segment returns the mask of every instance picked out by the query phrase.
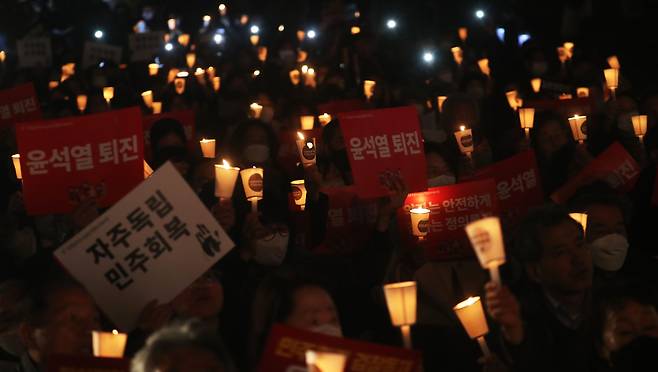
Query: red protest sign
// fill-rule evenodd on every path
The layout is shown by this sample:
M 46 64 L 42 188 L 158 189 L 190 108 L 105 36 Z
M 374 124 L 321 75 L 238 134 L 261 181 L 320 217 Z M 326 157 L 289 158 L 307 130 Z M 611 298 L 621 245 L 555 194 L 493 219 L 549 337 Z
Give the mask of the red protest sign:
M 347 356 L 344 372 L 382 371 L 387 372 L 410 372 L 419 371 L 421 366 L 421 357 L 420 353 L 410 350 L 342 338 L 334 337 L 279 325 L 274 325 L 271 330 L 261 362 L 258 370 L 262 372 L 273 372 L 306 371 L 306 351 L 327 352 L 339 353 Z
M 153 115 L 145 116 L 142 121 L 144 134 L 143 136 L 144 140 L 144 151 L 145 157 L 148 161 L 152 160 L 151 155 L 150 130 L 154 123 L 162 119 L 173 119 L 181 123 L 187 140 L 188 148 L 191 152 L 195 152 L 198 146 L 195 136 L 195 115 L 193 110 L 186 110 L 182 111 L 176 111 Z
M 56 355 L 49 358 L 47 364 L 48 366 L 47 371 L 52 372 L 90 372 L 88 371 L 101 372 L 105 371 L 108 372 L 128 372 L 130 369 L 130 360 L 123 358 L 103 358 L 75 356 Z
M 494 180 L 487 179 L 453 185 L 431 188 L 425 192 L 409 194 L 397 216 L 403 244 L 408 247 L 417 244 L 425 248 L 425 252 L 428 258 L 434 260 L 448 260 L 471 257 L 473 253 L 465 233 L 464 227 L 470 222 L 499 213 L 499 206 L 496 194 L 496 186 Z M 419 207 L 425 208 L 430 210 L 428 233 L 420 242 L 412 234 L 410 210 Z
M 564 203 L 576 193 L 579 188 L 587 185 L 597 180 L 603 180 L 616 190 L 620 192 L 628 192 L 633 188 L 640 174 L 641 168 L 633 158 L 624 148 L 621 144 L 615 142 L 593 160 L 583 169 L 579 173 L 551 195 L 551 199 L 558 203 Z
M 541 187 L 540 176 L 535 155 L 533 151 L 526 151 L 482 169 L 478 170 L 474 178 L 479 179 L 493 178 L 496 183 L 497 196 L 500 206 L 502 217 L 510 224 L 514 224 L 518 222 L 526 215 L 530 208 L 543 204 L 543 192 Z
M 314 247 L 314 252 L 318 254 L 349 254 L 366 244 L 373 234 L 378 211 L 377 199 L 362 199 L 358 197 L 354 186 L 348 187 L 324 188 L 320 191 L 328 197 L 328 206 L 325 236 L 323 243 L 318 247 Z
M 327 113 L 331 115 L 336 115 L 340 113 L 348 112 L 366 109 L 366 105 L 362 100 L 356 99 L 351 99 L 349 100 L 338 100 L 332 101 L 318 105 L 318 111 L 320 114 Z
M 42 121 L 28 122 L 17 125 L 16 133 L 23 177 L 23 190 L 27 212 L 32 215 L 69 212 L 81 201 L 93 197 L 101 207 L 108 207 L 121 198 L 143 180 L 143 133 L 141 129 L 141 115 L 138 107 L 99 114 Z
M 404 107 L 352 112 L 339 115 L 340 124 L 355 184 L 359 196 L 368 198 L 384 196 L 389 194 L 388 190 L 381 184 L 380 177 L 384 172 L 389 171 L 399 173 L 403 178 L 410 192 L 425 191 L 427 184 L 425 155 L 418 116 L 415 107 Z
M 38 99 L 34 87 L 32 83 L 28 83 L 0 91 L 0 127 L 13 123 L 31 120 L 37 120 L 42 117 Z

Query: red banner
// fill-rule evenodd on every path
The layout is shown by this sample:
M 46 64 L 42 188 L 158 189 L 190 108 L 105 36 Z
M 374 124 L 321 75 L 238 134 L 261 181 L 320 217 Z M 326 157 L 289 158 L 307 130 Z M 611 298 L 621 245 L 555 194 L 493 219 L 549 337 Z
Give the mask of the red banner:
M 464 227 L 470 222 L 486 217 L 499 214 L 499 206 L 496 194 L 496 186 L 494 180 L 488 179 L 453 185 L 431 188 L 425 192 L 410 194 L 405 201 L 404 205 L 398 212 L 398 221 L 403 243 L 407 248 L 417 244 L 423 247 L 428 258 L 432 260 L 450 260 L 468 257 L 474 255 L 465 233 Z M 430 209 L 429 223 L 427 227 L 428 233 L 423 240 L 418 240 L 412 233 L 410 210 L 419 207 Z
M 48 359 L 48 366 L 47 371 L 50 372 L 112 372 L 128 372 L 130 369 L 130 360 L 123 358 L 107 358 L 85 357 L 79 357 L 56 355 Z
M 262 372 L 274 372 L 307 371 L 305 353 L 309 350 L 320 352 L 340 353 L 347 356 L 344 372 L 384 371 L 397 372 L 413 372 L 420 371 L 421 365 L 421 357 L 420 353 L 410 350 L 342 338 L 328 336 L 275 324 L 271 330 L 261 362 L 258 370 Z
M 367 109 L 366 108 L 366 104 L 361 100 L 357 99 L 351 99 L 349 100 L 340 100 L 332 101 L 318 105 L 318 113 L 320 114 L 327 113 L 333 116 L 337 115 L 341 113 Z
M 578 189 L 591 183 L 598 180 L 603 180 L 616 190 L 620 192 L 628 192 L 633 188 L 641 172 L 641 168 L 633 158 L 624 148 L 621 144 L 615 142 L 593 160 L 582 170 L 579 173 L 551 195 L 551 199 L 558 203 L 564 203 L 576 193 Z
M 42 116 L 37 95 L 32 83 L 28 83 L 0 91 L 0 127 L 17 122 L 41 119 Z
M 491 178 L 495 180 L 498 200 L 500 205 L 501 212 L 501 216 L 508 226 L 512 226 L 519 222 L 527 213 L 532 207 L 543 204 L 543 193 L 537 164 L 535 155 L 533 151 L 526 151 L 482 169 L 478 170 L 474 179 L 482 179 Z
M 108 207 L 117 201 L 142 181 L 144 177 L 143 164 L 143 135 L 140 110 L 136 108 L 132 108 L 99 114 L 17 124 L 16 132 L 23 178 L 23 190 L 27 212 L 32 215 L 56 213 L 69 213 L 79 202 L 93 197 L 101 207 Z
M 415 107 L 404 107 L 353 112 L 339 115 L 340 124 L 354 180 L 359 196 L 366 198 L 385 196 L 389 194 L 388 190 L 383 186 L 380 179 L 384 172 L 389 171 L 400 174 L 404 179 L 410 192 L 417 192 L 426 190 L 427 183 L 426 170 L 426 162 L 418 115 Z
M 173 119 L 181 123 L 187 140 L 188 148 L 191 153 L 198 151 L 199 145 L 195 136 L 195 115 L 193 110 L 187 110 L 183 111 L 174 111 L 161 114 L 145 116 L 142 121 L 144 134 L 143 136 L 144 140 L 144 151 L 145 157 L 149 162 L 151 159 L 151 145 L 149 132 L 154 123 L 162 119 Z

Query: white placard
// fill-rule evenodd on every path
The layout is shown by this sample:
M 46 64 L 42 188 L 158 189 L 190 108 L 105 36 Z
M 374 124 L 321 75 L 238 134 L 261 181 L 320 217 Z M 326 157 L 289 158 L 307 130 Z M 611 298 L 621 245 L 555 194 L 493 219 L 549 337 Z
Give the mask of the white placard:
M 92 42 L 85 42 L 82 63 L 85 69 L 95 64 L 99 63 L 100 60 L 111 61 L 117 65 L 121 64 L 122 48 L 120 47 L 107 44 Z
M 145 33 L 141 33 L 131 34 L 129 37 L 129 44 L 131 52 L 131 61 L 150 61 L 162 51 L 164 46 L 164 32 L 147 32 Z
M 53 253 L 57 258 L 77 280 L 82 283 L 108 317 L 123 331 L 130 331 L 135 327 L 139 314 L 146 304 L 156 298 L 160 304 L 169 302 L 233 248 L 234 244 L 171 163 L 167 163 L 107 211 Z
M 47 37 L 30 37 L 17 41 L 18 68 L 47 67 L 51 65 L 52 59 L 51 40 Z

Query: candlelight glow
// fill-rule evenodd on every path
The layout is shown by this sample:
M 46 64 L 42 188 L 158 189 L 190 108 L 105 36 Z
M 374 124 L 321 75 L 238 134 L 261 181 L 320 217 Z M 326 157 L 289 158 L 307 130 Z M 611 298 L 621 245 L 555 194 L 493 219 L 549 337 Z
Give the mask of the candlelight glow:
M 141 94 L 143 101 L 146 106 L 146 107 L 151 108 L 153 103 L 153 94 L 152 90 L 147 90 Z
M 178 43 L 184 47 L 187 47 L 189 43 L 190 39 L 190 35 L 188 34 L 182 34 L 178 36 Z
M 606 85 L 609 89 L 613 91 L 618 88 L 618 84 L 619 70 L 614 68 L 609 68 L 611 69 L 606 69 L 604 70 L 605 82 L 606 80 Z
M 194 53 L 188 53 L 186 56 L 186 62 L 188 67 L 191 68 L 195 65 L 196 61 L 196 54 Z
M 176 19 L 172 18 L 171 18 L 167 20 L 167 24 L 170 31 L 171 31 L 175 30 L 177 22 Z
M 261 71 L 257 69 L 258 70 L 254 70 L 252 75 L 253 75 L 254 78 L 260 76 L 261 72 Z
M 486 335 L 489 331 L 480 297 L 469 297 L 469 298 L 459 303 L 453 307 L 453 309 L 466 331 L 469 337 L 473 339 Z
M 415 281 L 408 281 L 406 282 L 401 282 L 384 285 L 384 292 L 392 324 L 396 326 L 412 325 L 416 323 L 416 303 L 417 287 Z
M 634 129 L 636 136 L 638 136 L 641 141 L 643 141 L 643 138 L 647 131 L 647 115 L 635 115 L 631 117 Z
M 15 172 L 16 178 L 19 180 L 23 179 L 22 178 L 22 172 L 20 162 L 20 155 L 18 154 L 14 154 L 11 156 Z
M 478 60 L 478 65 L 482 74 L 487 75 L 485 76 L 490 76 L 491 71 L 490 73 L 489 60 L 486 58 Z
M 584 98 L 589 97 L 589 88 L 585 87 L 578 87 L 577 90 L 577 97 L 580 98 Z
M 221 78 L 217 76 L 216 76 L 212 78 L 212 82 L 214 91 L 217 92 L 220 90 L 221 82 Z
M 93 353 L 95 357 L 118 358 L 122 358 L 124 353 L 127 339 L 127 334 L 118 332 L 116 329 L 111 332 L 92 331 L 92 337 Z
M 216 139 L 208 139 L 202 138 L 204 139 L 200 140 L 200 144 L 202 152 L 204 158 L 214 158 L 215 156 Z
M 360 33 L 361 31 L 360 27 L 356 26 L 352 26 L 350 30 L 350 31 L 352 35 L 356 35 Z
M 85 111 L 87 104 L 87 96 L 85 95 L 79 95 L 76 97 L 76 101 L 78 109 L 81 113 Z
M 575 140 L 582 144 L 587 137 L 586 130 L 584 127 L 584 123 L 588 118 L 577 114 L 572 117 L 568 118 L 568 119 L 574 140 Z
M 103 90 L 103 95 L 104 99 L 107 101 L 108 105 L 110 102 L 114 97 L 114 87 L 104 87 Z
M 531 83 L 532 89 L 534 93 L 539 93 L 542 83 L 542 79 L 540 78 L 533 78 L 531 81 Z
M 153 114 L 160 114 L 162 109 L 162 102 L 153 102 L 152 106 L 153 112 Z
M 442 112 L 443 105 L 445 101 L 447 98 L 447 96 L 438 96 L 437 99 L 438 108 L 439 112 Z
M 463 125 L 462 125 L 459 127 L 460 131 L 463 131 L 467 128 Z
M 608 65 L 611 67 L 609 68 L 611 68 L 619 70 L 621 68 L 620 63 L 617 56 L 615 55 L 613 55 L 607 58 Z
M 305 137 L 302 133 L 298 131 L 297 134 L 298 138 L 301 140 L 305 140 Z
M 152 63 L 148 65 L 149 76 L 153 76 L 157 75 L 159 69 L 159 65 L 155 63 Z
M 298 30 L 296 33 L 298 41 L 301 42 L 304 40 L 306 34 L 305 31 L 301 30 Z
M 240 18 L 240 24 L 242 25 L 246 25 L 249 21 L 249 16 L 247 15 L 242 15 Z
M 576 221 L 582 226 L 584 232 L 586 232 L 587 223 L 587 219 L 588 217 L 586 213 L 569 213 L 569 216 Z
M 259 35 L 252 35 L 249 37 L 250 43 L 254 46 L 256 46 L 258 44 L 260 39 Z
M 252 115 L 253 118 L 258 119 L 260 118 L 263 106 L 255 102 L 254 101 L 251 105 L 250 103 L 250 111 Z
M 6 58 L 6 52 L 4 51 L 0 51 L 0 63 L 4 62 Z
M 48 86 L 50 90 L 52 90 L 58 87 L 59 83 L 58 81 L 49 81 L 49 82 Z
M 321 126 L 325 126 L 326 125 L 332 120 L 332 116 L 327 113 L 323 113 L 323 114 L 318 116 L 318 120 L 320 121 Z
M 218 9 L 221 16 L 225 16 L 227 11 L 227 6 L 223 3 L 218 6 Z
M 458 46 L 456 46 L 450 49 L 453 55 L 454 61 L 459 65 L 461 65 L 463 61 L 463 50 Z
M 464 42 L 465 42 L 468 36 L 468 29 L 465 27 L 460 27 L 458 30 L 458 34 L 461 41 Z

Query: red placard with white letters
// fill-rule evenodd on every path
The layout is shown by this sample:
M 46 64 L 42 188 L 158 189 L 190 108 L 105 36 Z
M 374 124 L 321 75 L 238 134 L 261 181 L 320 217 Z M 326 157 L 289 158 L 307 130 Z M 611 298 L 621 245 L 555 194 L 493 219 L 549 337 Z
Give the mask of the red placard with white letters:
M 384 187 L 380 179 L 386 171 L 397 173 L 404 179 L 409 192 L 417 192 L 426 190 L 427 183 L 426 162 L 423 143 L 417 111 L 414 107 L 404 107 L 362 111 L 339 114 L 340 125 L 356 188 L 360 197 L 369 198 L 389 195 L 389 191 Z
M 40 119 L 42 116 L 38 99 L 34 87 L 32 83 L 28 83 L 0 91 L 0 127 L 21 121 L 36 120 Z
M 67 213 L 74 209 L 77 204 L 89 198 L 95 198 L 100 207 L 108 207 L 125 195 L 143 180 L 143 135 L 140 109 L 131 108 L 99 114 L 17 124 L 16 133 L 23 177 L 23 190 L 26 208 L 30 215 L 57 213 Z
M 184 110 L 182 111 L 176 111 L 153 115 L 145 116 L 143 119 L 144 143 L 144 151 L 145 157 L 148 161 L 152 160 L 151 155 L 150 130 L 154 123 L 163 119 L 173 119 L 181 123 L 183 129 L 186 137 L 188 149 L 193 154 L 200 146 L 195 137 L 195 115 L 193 110 Z
M 499 211 L 499 205 L 496 194 L 496 186 L 493 178 L 446 186 L 431 188 L 424 192 L 409 194 L 402 208 L 398 210 L 397 216 L 402 242 L 407 248 L 417 244 L 423 247 L 427 258 L 433 260 L 450 260 L 471 257 L 474 253 L 468 241 L 464 228 L 470 222 L 489 216 L 498 215 Z M 410 210 L 421 207 L 430 210 L 429 222 L 426 226 L 428 233 L 422 240 L 418 240 L 412 233 Z

